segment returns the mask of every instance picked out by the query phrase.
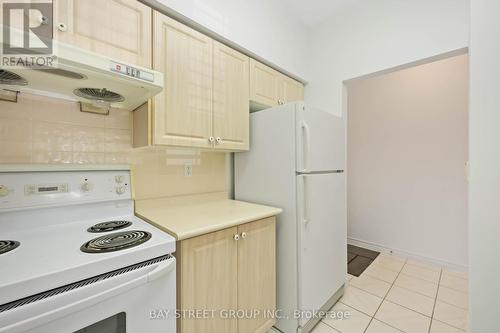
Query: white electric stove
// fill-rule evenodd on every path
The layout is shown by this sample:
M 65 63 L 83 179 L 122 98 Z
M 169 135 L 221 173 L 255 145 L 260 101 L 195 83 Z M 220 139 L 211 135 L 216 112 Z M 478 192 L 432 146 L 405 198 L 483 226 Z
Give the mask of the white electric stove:
M 0 332 L 62 333 L 81 332 L 91 333 L 158 332 L 175 333 L 175 315 L 159 318 L 150 316 L 154 312 L 175 313 L 175 258 L 171 255 L 175 250 L 175 239 L 144 221 L 134 216 L 129 171 L 125 166 L 102 169 L 77 167 L 60 169 L 2 166 L 0 173 Z

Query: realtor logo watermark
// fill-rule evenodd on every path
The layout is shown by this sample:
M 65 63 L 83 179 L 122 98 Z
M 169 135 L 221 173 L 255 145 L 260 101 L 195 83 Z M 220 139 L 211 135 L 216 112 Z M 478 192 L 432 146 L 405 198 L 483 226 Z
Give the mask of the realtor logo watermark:
M 1 67 L 13 66 L 18 67 L 51 67 L 55 65 L 54 47 L 53 38 L 53 23 L 52 25 L 53 13 L 52 2 L 30 1 L 2 1 L 2 20 L 1 24 L 2 32 L 1 57 Z

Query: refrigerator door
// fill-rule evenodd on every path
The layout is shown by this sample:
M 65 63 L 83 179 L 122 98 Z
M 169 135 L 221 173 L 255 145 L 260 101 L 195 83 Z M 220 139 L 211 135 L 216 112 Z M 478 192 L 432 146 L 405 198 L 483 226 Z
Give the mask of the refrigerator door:
M 303 173 L 342 170 L 345 168 L 345 123 L 344 119 L 323 111 L 306 107 L 303 103 L 296 103 L 296 126 L 297 172 Z
M 299 262 L 298 266 L 299 304 L 299 310 L 318 310 L 341 288 L 345 281 L 347 270 L 346 258 L 347 254 L 346 244 L 347 234 L 346 226 L 345 173 L 326 173 L 309 175 L 303 174 L 297 176 L 298 220 L 298 252 Z M 302 327 L 308 320 L 304 319 L 299 323 Z

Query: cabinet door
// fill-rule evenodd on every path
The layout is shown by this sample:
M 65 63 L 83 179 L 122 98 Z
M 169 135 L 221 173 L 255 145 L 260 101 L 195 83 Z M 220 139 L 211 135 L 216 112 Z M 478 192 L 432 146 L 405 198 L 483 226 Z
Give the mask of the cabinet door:
M 151 68 L 152 48 L 151 42 L 152 38 L 151 25 L 152 9 L 145 5 L 135 0 L 54 0 L 54 39 L 66 43 L 128 63 Z
M 303 84 L 289 77 L 282 75 L 281 83 L 280 85 L 281 89 L 280 94 L 280 98 L 284 103 L 288 103 L 298 101 L 302 101 L 304 98 L 303 93 Z
M 280 73 L 265 65 L 251 58 L 250 63 L 250 100 L 261 106 L 270 107 L 278 105 L 279 91 Z
M 237 306 L 237 241 L 233 239 L 237 232 L 237 227 L 231 228 L 182 241 L 180 252 L 181 258 L 180 289 L 180 309 L 185 311 L 192 310 L 214 310 L 214 316 L 206 319 L 193 319 L 185 318 L 180 320 L 180 332 L 185 333 L 232 333 L 237 332 L 237 323 L 235 319 L 224 319 L 218 314 L 222 310 L 235 310 Z
M 221 140 L 216 140 L 215 147 L 218 148 L 232 150 L 248 150 L 249 146 L 249 58 L 242 54 L 218 42 L 214 42 L 214 70 L 213 117 L 213 136 Z
M 209 140 L 212 130 L 212 39 L 160 13 L 154 12 L 154 28 L 153 65 L 154 69 L 164 73 L 165 84 L 163 92 L 155 96 L 153 108 L 154 114 L 154 144 L 177 146 L 206 148 L 213 147 Z
M 238 333 L 254 333 L 267 332 L 274 325 L 275 321 L 270 315 L 266 317 L 262 314 L 266 311 L 272 311 L 276 309 L 276 249 L 275 226 L 275 217 L 265 219 L 242 225 L 238 227 L 238 232 L 242 238 L 238 242 L 238 309 L 248 311 L 256 309 L 261 312 L 261 316 L 250 319 L 238 319 Z

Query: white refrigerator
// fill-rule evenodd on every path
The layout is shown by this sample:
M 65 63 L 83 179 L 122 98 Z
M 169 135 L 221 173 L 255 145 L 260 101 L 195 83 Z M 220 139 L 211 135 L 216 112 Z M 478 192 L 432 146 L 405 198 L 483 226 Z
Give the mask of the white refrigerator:
M 275 327 L 286 333 L 309 332 L 319 319 L 315 318 L 310 319 L 311 311 L 329 309 L 342 295 L 347 271 L 346 228 L 345 145 L 345 120 L 320 110 L 311 109 L 299 102 L 260 111 L 250 114 L 251 135 L 249 152 L 235 154 L 235 199 L 279 207 L 284 211 L 277 217 L 277 303 L 279 320 Z

